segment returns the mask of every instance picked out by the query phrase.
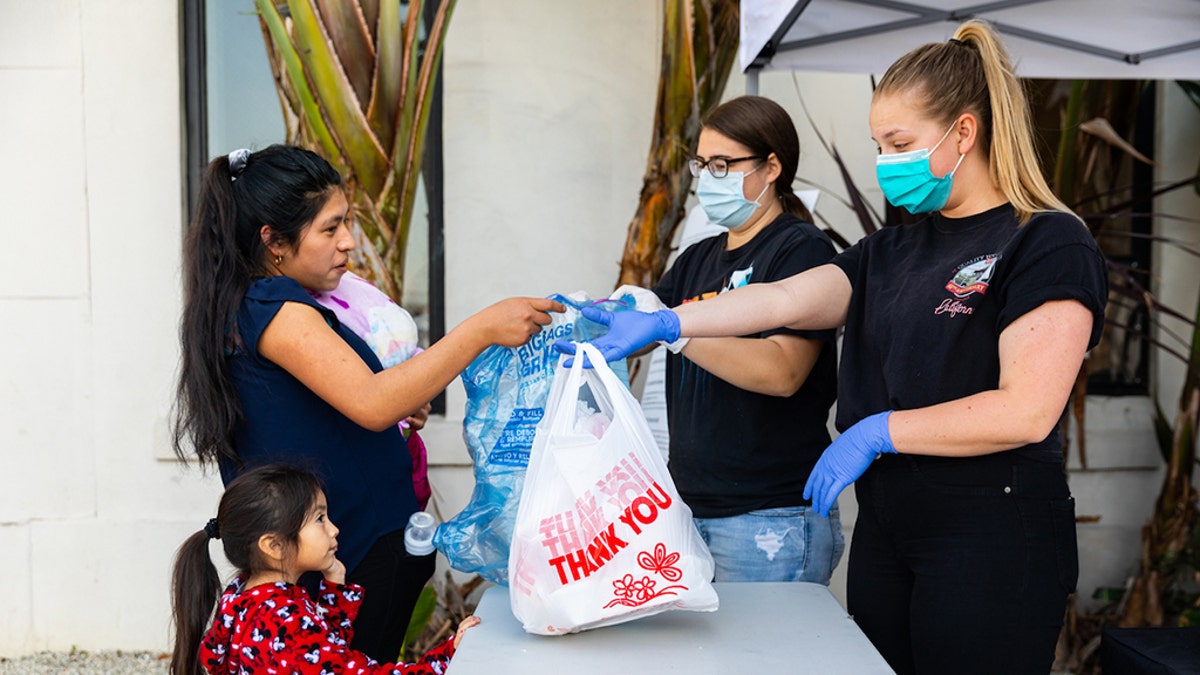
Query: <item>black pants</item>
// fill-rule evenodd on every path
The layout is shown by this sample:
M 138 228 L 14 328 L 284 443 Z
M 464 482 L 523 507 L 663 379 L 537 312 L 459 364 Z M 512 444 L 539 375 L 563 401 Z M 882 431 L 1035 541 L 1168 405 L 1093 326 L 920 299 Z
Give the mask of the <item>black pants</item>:
M 374 543 L 363 560 L 347 576 L 347 581 L 364 587 L 363 600 L 355 622 L 351 647 L 364 653 L 383 664 L 398 661 L 404 637 L 420 592 L 435 570 L 436 553 L 419 557 L 410 556 L 405 550 L 402 530 L 385 535 Z
M 898 674 L 983 673 L 1046 675 L 1051 667 L 1068 595 L 1074 590 L 1078 569 L 1073 500 L 1059 464 L 1034 462 L 1006 452 L 975 458 L 942 458 L 884 455 L 855 483 L 860 512 L 853 533 L 848 572 L 848 610 L 874 645 Z

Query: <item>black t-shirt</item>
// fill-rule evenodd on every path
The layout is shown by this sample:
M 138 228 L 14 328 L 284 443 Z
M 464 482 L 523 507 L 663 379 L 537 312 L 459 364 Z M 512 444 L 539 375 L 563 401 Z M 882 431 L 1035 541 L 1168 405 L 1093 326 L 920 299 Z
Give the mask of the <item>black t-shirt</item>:
M 1007 204 L 976 215 L 955 220 L 936 213 L 915 224 L 880 230 L 840 254 L 832 261 L 844 271 L 853 287 L 845 328 L 839 386 L 842 393 L 835 424 L 842 430 L 878 411 L 922 408 L 999 387 L 999 336 L 1004 329 L 1023 315 L 1048 301 L 1076 299 L 1094 313 L 1089 349 L 1099 341 L 1107 296 L 1107 277 L 1104 259 L 1088 230 L 1071 215 L 1055 212 L 1038 214 L 1020 228 L 1012 208 Z M 1019 454 L 1040 461 L 1062 461 L 1057 430 L 1044 440 L 1018 449 Z
M 726 517 L 760 509 L 808 504 L 801 496 L 810 471 L 830 440 L 826 426 L 829 409 L 836 396 L 836 351 L 833 331 L 798 331 L 780 328 L 749 336 L 763 338 L 775 334 L 789 334 L 827 341 L 803 387 L 791 397 L 768 396 L 743 390 L 702 369 L 682 355 L 670 354 L 667 359 L 666 380 L 670 450 L 669 467 L 678 491 L 697 517 Z M 653 290 L 667 306 L 702 300 L 744 285 L 779 280 L 828 262 L 836 254 L 830 239 L 813 225 L 784 213 L 743 246 L 727 251 L 728 233 L 700 241 L 684 251 Z

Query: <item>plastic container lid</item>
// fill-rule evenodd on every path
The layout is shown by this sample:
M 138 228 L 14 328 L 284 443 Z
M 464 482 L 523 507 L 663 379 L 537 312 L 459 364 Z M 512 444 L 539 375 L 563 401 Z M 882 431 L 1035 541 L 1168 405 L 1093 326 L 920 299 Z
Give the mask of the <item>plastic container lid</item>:
M 433 537 L 436 526 L 435 518 L 429 513 L 422 511 L 413 513 L 406 528 L 404 537 L 406 550 L 410 555 L 419 556 L 429 555 L 434 552 Z

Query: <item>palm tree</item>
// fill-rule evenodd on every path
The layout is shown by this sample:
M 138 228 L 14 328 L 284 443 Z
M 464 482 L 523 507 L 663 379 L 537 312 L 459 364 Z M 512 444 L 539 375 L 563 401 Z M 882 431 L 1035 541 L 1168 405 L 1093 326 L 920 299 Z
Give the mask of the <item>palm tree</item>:
M 685 165 L 698 144 L 701 117 L 719 102 L 737 51 L 739 26 L 739 5 L 737 0 L 664 0 L 664 19 L 661 67 L 652 141 L 638 206 L 629 226 L 617 283 L 651 287 L 663 274 L 676 228 L 684 216 L 684 205 L 693 180 Z

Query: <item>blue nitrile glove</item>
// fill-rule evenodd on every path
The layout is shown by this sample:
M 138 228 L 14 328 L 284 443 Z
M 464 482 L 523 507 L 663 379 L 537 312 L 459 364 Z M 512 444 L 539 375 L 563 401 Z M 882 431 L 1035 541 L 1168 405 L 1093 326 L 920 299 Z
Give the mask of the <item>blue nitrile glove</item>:
M 888 418 L 893 411 L 887 411 L 864 418 L 841 434 L 822 454 L 809 477 L 803 493 L 805 499 L 812 498 L 812 506 L 822 517 L 826 517 L 842 491 L 864 473 L 877 456 L 882 453 L 895 453 L 888 427 Z
M 649 313 L 637 311 L 610 312 L 594 307 L 584 307 L 581 312 L 585 318 L 609 326 L 609 331 L 591 342 L 609 362 L 625 358 L 651 343 L 657 341 L 674 342 L 680 338 L 680 323 L 677 315 L 668 308 Z M 565 354 L 574 355 L 576 350 L 572 341 L 558 340 L 553 344 L 557 350 Z M 562 364 L 568 367 L 573 363 L 573 359 L 567 359 Z
M 653 291 L 633 285 L 626 284 L 619 287 L 610 295 L 610 299 L 624 301 L 626 297 L 632 299 L 637 310 L 645 312 L 652 312 L 668 308 Z M 682 337 L 672 342 L 660 342 L 671 351 L 677 354 L 682 352 L 691 338 Z

